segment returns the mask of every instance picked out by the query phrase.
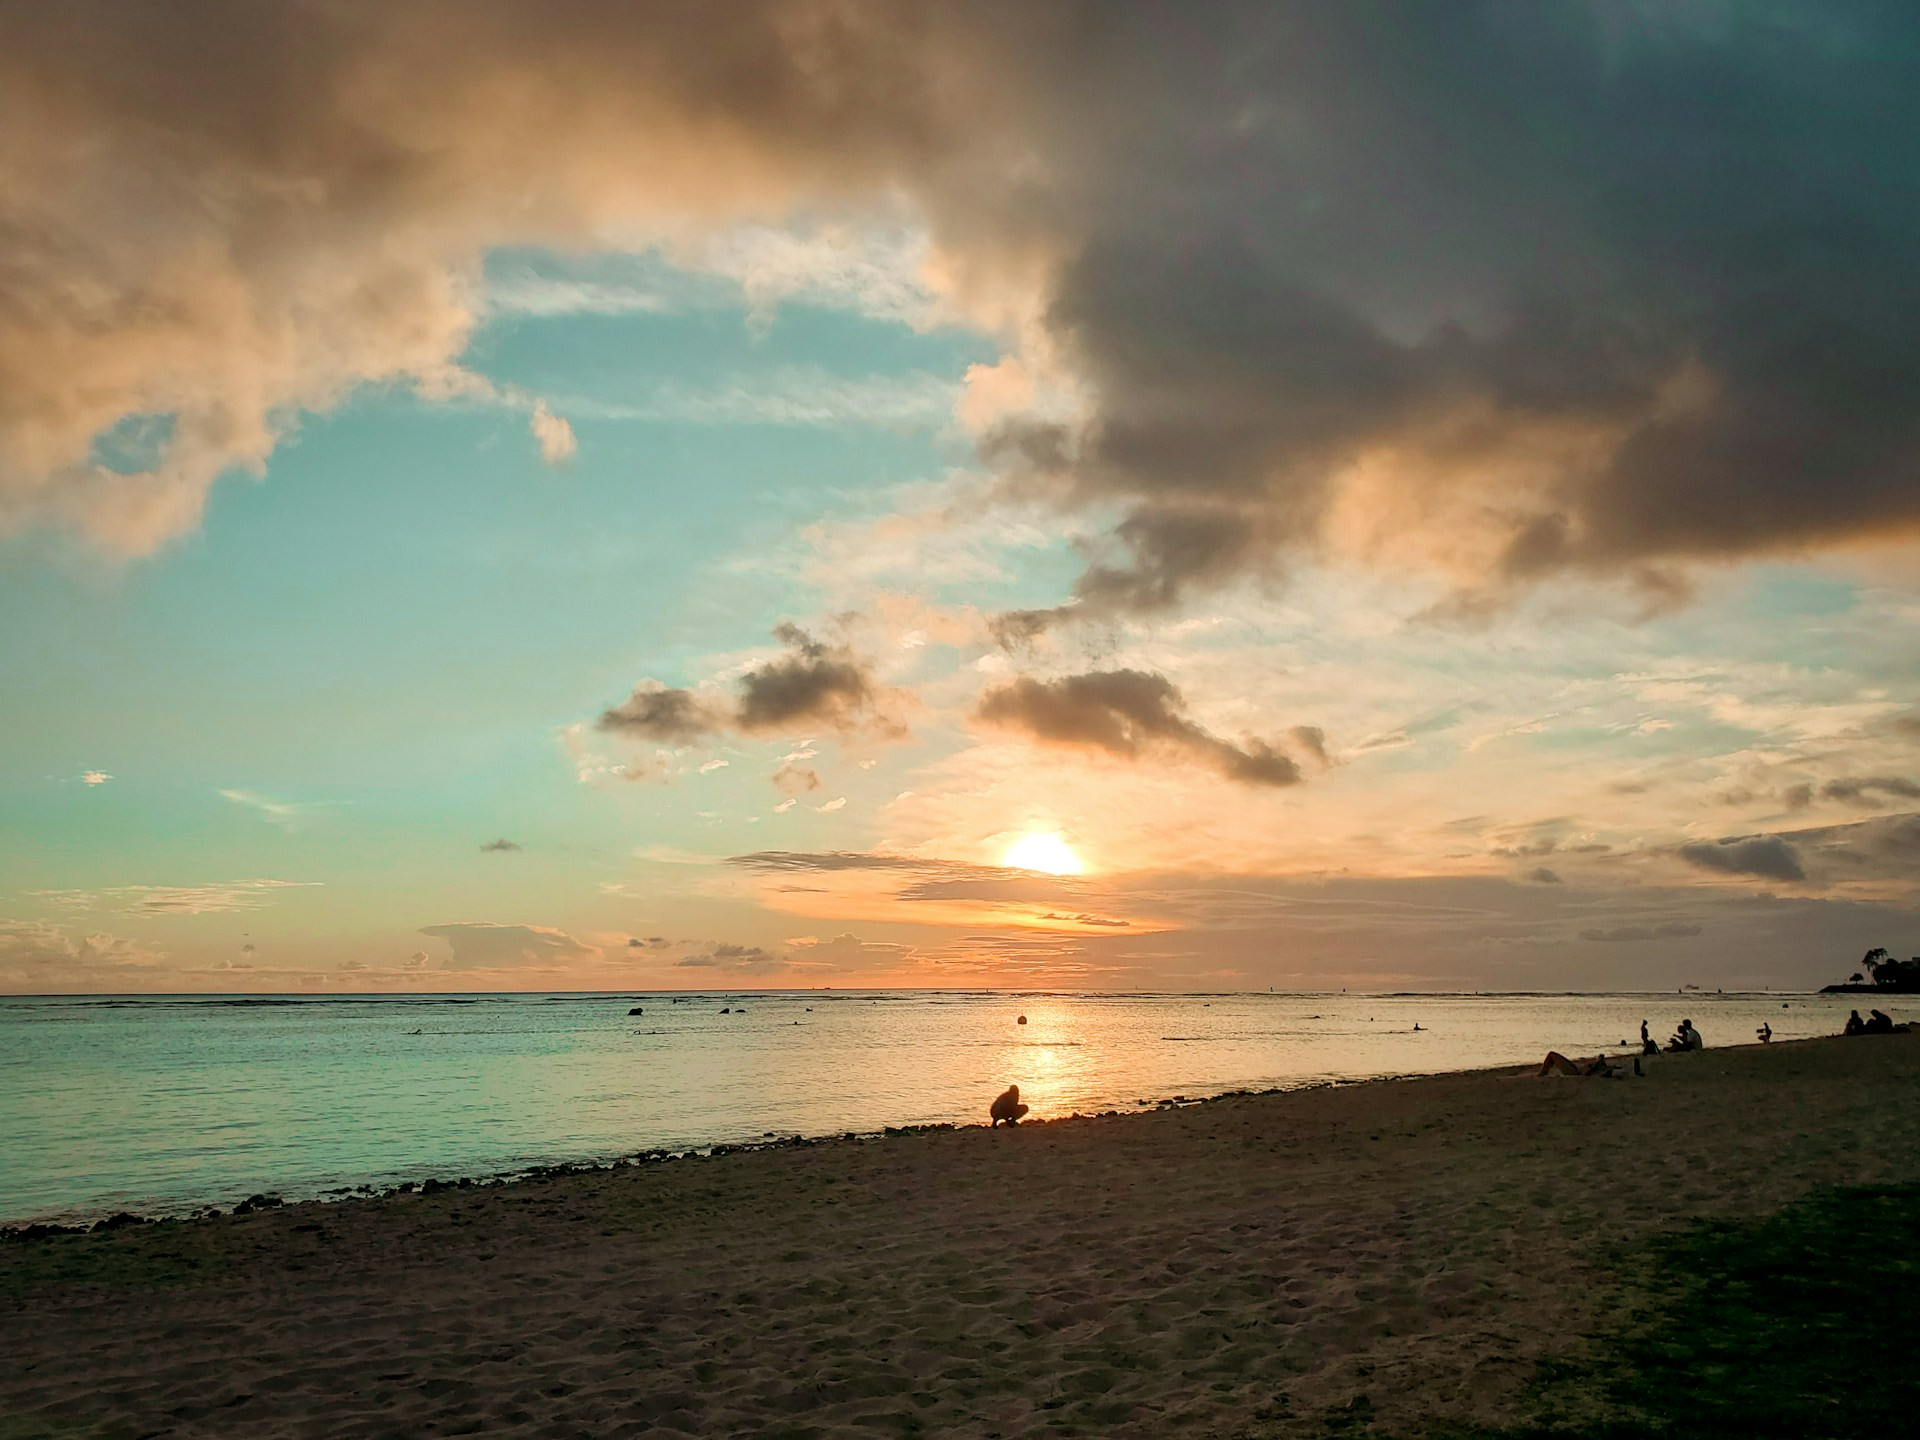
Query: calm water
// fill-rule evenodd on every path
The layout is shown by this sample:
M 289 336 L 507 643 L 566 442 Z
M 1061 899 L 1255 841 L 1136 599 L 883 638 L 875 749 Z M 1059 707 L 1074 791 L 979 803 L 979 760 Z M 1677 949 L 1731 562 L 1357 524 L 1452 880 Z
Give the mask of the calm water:
M 294 1198 L 359 1184 L 500 1173 L 532 1165 L 793 1134 L 818 1135 L 928 1121 L 980 1121 L 993 1094 L 1015 1081 L 1038 1116 L 1131 1107 L 1146 1099 L 1538 1060 L 1547 1048 L 1587 1055 L 1635 1036 L 1643 1015 L 1662 1039 L 1686 1012 L 1712 1045 L 1749 1042 L 1764 1019 L 1781 1039 L 1836 1032 L 1855 998 L 1787 996 L 1153 996 L 936 994 L 668 996 L 555 996 L 100 999 L 0 998 L 0 1221 L 90 1217 L 119 1208 L 167 1214 L 270 1190 Z

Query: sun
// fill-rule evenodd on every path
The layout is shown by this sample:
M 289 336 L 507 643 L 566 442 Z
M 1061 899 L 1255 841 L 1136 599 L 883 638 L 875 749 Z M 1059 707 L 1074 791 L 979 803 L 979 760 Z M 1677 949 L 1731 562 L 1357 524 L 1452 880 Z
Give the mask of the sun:
M 1080 858 L 1058 833 L 1032 833 L 1011 844 L 1002 858 L 1005 866 L 1059 875 L 1082 874 L 1086 867 Z

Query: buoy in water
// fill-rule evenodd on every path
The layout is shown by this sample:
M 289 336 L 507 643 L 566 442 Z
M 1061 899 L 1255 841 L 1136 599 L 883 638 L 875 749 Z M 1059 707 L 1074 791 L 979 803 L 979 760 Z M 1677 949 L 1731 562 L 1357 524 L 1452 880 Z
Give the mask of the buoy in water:
M 1026 1025 L 1028 1021 L 1026 1016 L 1023 1014 L 1017 1017 L 1017 1024 L 1022 1025 Z

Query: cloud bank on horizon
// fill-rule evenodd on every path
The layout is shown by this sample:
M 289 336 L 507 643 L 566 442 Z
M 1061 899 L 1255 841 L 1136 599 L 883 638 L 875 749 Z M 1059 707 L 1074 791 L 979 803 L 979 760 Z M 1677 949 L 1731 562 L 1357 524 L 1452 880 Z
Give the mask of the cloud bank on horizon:
M 446 866 L 432 912 L 343 918 L 366 976 L 721 978 L 1024 976 L 1037 982 L 1227 976 L 1283 929 L 1290 973 L 1409 974 L 1375 962 L 1403 904 L 1439 937 L 1449 975 L 1679 949 L 1793 911 L 1771 946 L 1911 919 L 1920 763 L 1912 557 L 1920 540 L 1920 13 L 1876 0 L 1383 4 L 784 0 L 632 5 L 609 0 L 294 0 L 273 6 L 66 0 L 0 11 L 0 540 L 24 553 L 90 552 L 138 568 L 185 557 L 223 477 L 274 473 L 302 424 L 393 393 L 440 412 L 497 411 L 556 487 L 588 470 L 600 423 L 943 430 L 959 460 L 859 511 L 827 460 L 812 492 L 759 509 L 830 517 L 726 570 L 708 631 L 556 679 L 538 744 L 558 733 L 584 789 L 459 814 L 463 871 L 415 833 L 390 866 Z M 787 300 L 912 334 L 965 333 L 988 357 L 939 376 L 905 361 L 866 379 L 790 365 L 704 390 L 680 375 L 651 399 L 590 394 L 560 359 L 512 380 L 489 368 L 496 329 L 730 305 L 763 337 Z M 60 918 L 82 902 L 156 924 L 299 903 L 290 881 L 226 882 L 241 848 L 201 868 L 51 879 L 0 938 L 18 973 L 148 974 L 172 942 L 89 932 Z M 241 783 L 184 769 L 332 896 L 339 850 L 385 813 L 333 776 Z M 1833 621 L 1789 600 L 1700 602 L 1717 577 L 1837 557 L 1864 569 Z M 94 752 L 57 761 L 107 826 L 156 801 L 137 765 Z M 1119 881 L 1040 879 L 996 864 L 1024 834 L 1057 835 Z M 437 716 L 483 687 L 440 643 Z M 479 704 L 460 743 L 480 773 L 500 755 Z M 620 937 L 653 927 L 720 938 L 633 946 Z M 1595 617 L 1616 594 L 1644 618 L 1637 628 Z M 787 849 L 750 827 L 812 826 Z M 274 974 L 331 973 L 316 949 Z

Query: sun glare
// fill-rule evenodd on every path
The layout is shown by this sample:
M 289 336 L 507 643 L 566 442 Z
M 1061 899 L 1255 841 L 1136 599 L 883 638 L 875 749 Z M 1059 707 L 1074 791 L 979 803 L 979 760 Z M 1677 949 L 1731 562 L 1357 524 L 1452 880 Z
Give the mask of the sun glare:
M 1085 868 L 1083 862 L 1057 833 L 1028 834 L 1010 846 L 1004 854 L 1003 863 L 1007 866 L 1058 875 L 1081 874 Z

